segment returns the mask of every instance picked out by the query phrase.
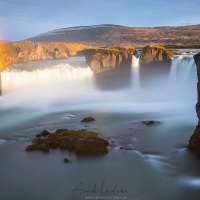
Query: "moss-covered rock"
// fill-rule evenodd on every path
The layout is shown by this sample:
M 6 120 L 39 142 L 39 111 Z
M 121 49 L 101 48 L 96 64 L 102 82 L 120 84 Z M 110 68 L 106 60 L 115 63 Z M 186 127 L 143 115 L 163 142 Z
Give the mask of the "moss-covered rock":
M 81 122 L 91 122 L 96 120 L 92 117 L 87 117 L 83 119 L 82 118 Z
M 46 131 L 45 138 L 43 137 L 37 137 L 32 140 L 32 145 L 27 146 L 25 150 L 28 151 L 49 151 L 49 149 L 54 149 L 58 148 L 62 150 L 75 150 L 77 154 L 78 153 L 97 155 L 106 153 L 107 149 L 108 141 L 102 138 L 98 137 L 97 133 L 92 131 L 80 130 L 79 130 L 58 129 L 53 133 L 49 133 L 46 137 L 47 132 Z
M 48 152 L 49 151 L 49 147 L 48 144 L 44 143 L 39 143 L 41 144 L 34 144 L 27 146 L 25 150 L 28 151 L 34 151 L 39 150 L 40 151 L 44 151 Z
M 105 142 L 100 140 L 90 139 L 79 139 L 76 146 L 76 153 L 81 154 L 86 154 L 99 155 L 104 154 L 108 152 L 106 146 Z
M 40 133 L 42 137 L 43 136 L 49 136 L 47 135 L 52 134 L 46 130 L 44 130 Z

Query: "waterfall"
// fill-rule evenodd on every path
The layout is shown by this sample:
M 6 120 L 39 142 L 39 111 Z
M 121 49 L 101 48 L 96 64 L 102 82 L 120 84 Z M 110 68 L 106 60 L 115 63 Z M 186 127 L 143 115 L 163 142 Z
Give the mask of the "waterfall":
M 135 90 L 139 90 L 140 86 L 140 74 L 139 61 L 139 57 L 137 57 L 133 55 L 132 58 L 132 85 Z
M 2 74 L 2 92 L 4 93 L 8 92 L 12 90 L 24 89 L 26 88 L 30 89 L 37 88 L 38 90 L 46 86 L 51 86 L 59 84 L 66 84 L 66 89 L 71 89 L 78 85 L 83 84 L 89 80 L 91 80 L 91 78 L 93 74 L 89 67 L 75 67 L 65 63 L 66 64 L 62 64 L 56 65 L 50 68 L 39 69 L 33 70 L 19 70 L 15 69 L 8 71 L 3 71 Z
M 84 67 L 82 65 L 74 66 L 68 63 L 57 64 L 52 66 L 48 66 L 48 61 L 46 67 L 41 66 L 43 61 L 32 63 L 32 68 L 30 69 L 26 68 L 28 64 L 20 64 L 20 66 L 13 66 L 8 70 L 3 71 L 1 74 L 2 91 L 2 95 L 1 99 L 7 106 L 8 102 L 13 104 L 34 105 L 47 106 L 50 104 L 54 104 L 60 101 L 65 102 L 67 98 L 71 102 L 75 102 L 81 96 L 82 99 L 87 97 L 91 94 L 93 87 L 93 74 L 91 70 L 88 66 Z M 87 92 L 88 96 L 85 96 Z M 75 99 L 73 101 L 70 99 Z
M 169 77 L 169 82 L 168 87 L 171 92 L 171 95 L 179 101 L 189 100 L 189 98 L 194 106 L 196 102 L 197 78 L 196 66 L 193 57 L 193 55 L 180 55 L 182 56 L 177 56 L 173 58 Z
M 182 56 L 178 56 L 173 59 L 172 62 L 170 74 L 170 80 L 174 82 L 176 82 L 180 84 L 191 82 L 193 80 L 196 82 L 197 79 L 196 78 L 197 75 L 196 70 L 196 66 L 194 61 L 193 56 L 185 55 L 186 56 L 180 55 Z

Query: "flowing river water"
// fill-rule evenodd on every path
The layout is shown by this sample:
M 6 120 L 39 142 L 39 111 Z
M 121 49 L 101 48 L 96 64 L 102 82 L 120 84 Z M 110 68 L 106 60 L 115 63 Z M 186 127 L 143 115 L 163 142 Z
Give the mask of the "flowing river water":
M 97 89 L 98 82 L 90 69 L 86 64 L 83 57 L 75 57 L 67 60 L 41 61 L 14 65 L 8 70 L 1 73 L 2 88 L 2 95 L 0 99 L 0 192 L 0 199 L 11 200 L 55 200 L 86 199 L 117 199 L 140 200 L 198 200 L 200 196 L 200 158 L 188 151 L 186 147 L 197 123 L 195 108 L 197 98 L 196 85 L 197 81 L 196 68 L 192 55 L 180 55 L 173 58 L 171 68 L 167 75 L 155 74 L 148 78 L 148 83 L 151 82 L 147 88 L 140 83 L 146 79 L 140 74 L 139 58 L 133 57 L 131 80 L 130 84 L 127 88 L 116 90 L 101 90 Z M 25 152 L 25 147 L 31 143 L 31 139 L 42 130 L 54 131 L 58 128 L 79 129 L 92 130 L 98 132 L 100 136 L 107 138 L 110 142 L 109 153 L 105 155 L 96 157 L 90 156 L 81 156 L 69 151 L 52 150 L 48 153 L 36 152 Z M 86 116 L 93 116 L 97 121 L 85 125 L 79 121 Z M 141 122 L 145 120 L 154 120 L 162 122 L 154 126 L 146 126 Z M 71 161 L 67 165 L 63 161 L 65 156 Z M 110 77 L 116 79 L 121 77 Z

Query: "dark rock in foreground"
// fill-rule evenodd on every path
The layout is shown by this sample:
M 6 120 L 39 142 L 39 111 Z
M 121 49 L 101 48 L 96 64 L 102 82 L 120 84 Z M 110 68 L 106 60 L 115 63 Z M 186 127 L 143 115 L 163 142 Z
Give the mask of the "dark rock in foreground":
M 104 147 L 107 145 L 106 141 L 102 140 L 103 139 L 91 140 L 83 139 L 79 139 L 77 142 L 76 149 L 76 153 L 85 154 L 98 154 L 98 155 L 107 153 L 107 149 Z
M 67 163 L 70 161 L 66 158 L 64 158 L 64 162 Z
M 188 148 L 189 149 L 199 154 L 200 154 L 200 53 L 199 53 L 194 56 L 194 59 L 197 66 L 197 71 L 198 81 L 197 86 L 198 96 L 198 100 L 196 106 L 196 111 L 198 119 L 198 125 L 197 125 L 195 130 L 189 141 Z
M 147 126 L 150 126 L 160 124 L 160 122 L 151 120 L 147 120 L 149 121 L 143 121 L 141 122 Z
M 91 122 L 96 120 L 92 117 L 87 117 L 83 119 L 82 118 L 81 122 Z
M 98 137 L 96 132 L 89 131 L 83 130 L 76 130 L 59 129 L 54 132 L 55 133 L 50 133 L 47 131 L 49 134 L 45 134 L 45 136 L 41 137 L 37 137 L 32 140 L 33 144 L 27 146 L 25 150 L 28 151 L 37 151 L 35 150 L 44 151 L 49 151 L 49 149 L 54 149 L 58 148 L 62 150 L 73 150 L 77 153 L 82 154 L 99 155 L 107 153 L 108 151 L 107 152 L 108 141 L 102 138 Z M 44 131 L 40 134 L 41 136 Z

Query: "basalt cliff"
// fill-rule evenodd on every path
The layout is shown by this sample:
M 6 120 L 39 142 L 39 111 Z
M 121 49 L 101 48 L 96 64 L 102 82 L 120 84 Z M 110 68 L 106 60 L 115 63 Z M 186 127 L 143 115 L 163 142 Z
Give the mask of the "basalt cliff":
M 174 52 L 171 51 L 163 47 L 159 46 L 148 46 L 144 48 L 143 47 L 143 51 L 142 54 L 140 58 L 140 64 L 148 64 L 150 63 L 159 61 L 166 62 L 170 61 L 172 56 L 174 55 Z
M 95 74 L 104 72 L 108 71 L 112 71 L 119 68 L 131 67 L 132 57 L 138 53 L 135 47 L 111 47 L 107 48 L 87 46 L 82 44 L 76 43 L 54 42 L 50 42 L 34 43 L 30 41 L 26 41 L 12 42 L 0 42 L 0 71 L 13 64 L 18 63 L 22 63 L 41 60 L 62 59 L 66 59 L 72 56 L 80 55 L 85 57 L 87 63 Z M 165 48 L 156 46 L 148 46 L 144 48 L 140 60 L 141 65 L 152 63 L 159 61 L 163 61 L 164 62 L 169 61 L 173 53 Z
M 198 79 L 197 88 L 197 94 L 198 98 L 196 106 L 196 111 L 198 119 L 198 125 L 197 125 L 195 130 L 189 141 L 188 148 L 189 149 L 199 154 L 200 154 L 200 53 L 199 53 L 195 55 L 194 58 L 197 68 L 197 75 Z
M 89 65 L 91 69 L 95 74 L 107 71 L 112 70 L 119 67 L 130 66 L 131 64 L 132 59 L 132 55 L 136 54 L 136 49 L 133 47 L 114 47 L 112 48 L 104 48 L 98 49 L 92 52 L 85 56 L 87 64 Z
M 104 48 L 98 49 L 94 51 L 90 51 L 89 53 L 86 53 L 87 49 L 85 52 L 86 56 L 85 56 L 87 64 L 89 65 L 91 69 L 95 74 L 120 68 L 131 67 L 132 59 L 133 55 L 137 56 L 138 53 L 134 47 L 114 47 L 110 48 Z M 171 62 L 171 58 L 174 54 L 175 53 L 163 47 L 157 46 L 148 46 L 143 48 L 142 53 L 140 57 L 140 65 L 143 66 L 149 66 L 154 65 L 159 62 L 166 63 L 170 64 L 169 63 Z
M 22 63 L 41 60 L 63 59 L 65 59 L 71 56 L 73 56 L 77 54 L 77 52 L 87 49 L 91 48 L 91 47 L 83 45 L 84 44 L 74 43 L 56 42 L 34 43 L 30 41 L 26 41 L 12 42 L 0 42 L 0 71 L 4 70 L 7 67 L 13 64 L 18 63 Z

